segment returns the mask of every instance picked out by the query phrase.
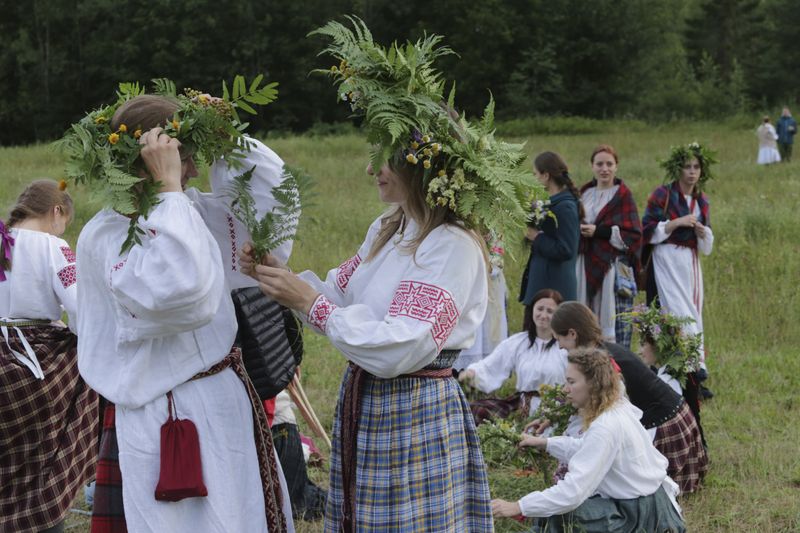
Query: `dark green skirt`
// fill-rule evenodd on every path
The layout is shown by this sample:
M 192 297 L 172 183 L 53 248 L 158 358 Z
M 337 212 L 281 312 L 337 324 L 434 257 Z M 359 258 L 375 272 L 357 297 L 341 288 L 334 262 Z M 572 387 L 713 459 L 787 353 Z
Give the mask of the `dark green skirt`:
M 610 499 L 594 496 L 588 499 L 572 512 L 547 518 L 535 519 L 533 533 L 682 533 L 686 531 L 685 524 L 663 488 L 659 488 L 654 494 L 633 499 Z

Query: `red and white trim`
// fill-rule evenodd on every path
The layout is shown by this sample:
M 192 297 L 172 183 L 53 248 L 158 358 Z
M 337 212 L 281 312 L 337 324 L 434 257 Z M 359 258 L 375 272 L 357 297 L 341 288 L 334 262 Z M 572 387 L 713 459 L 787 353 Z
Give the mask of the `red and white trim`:
M 324 334 L 329 315 L 338 307 L 329 301 L 324 295 L 320 294 L 315 301 L 310 309 L 307 317 L 308 323 L 320 333 Z
M 344 293 L 350 279 L 362 260 L 358 254 L 341 264 L 338 268 L 336 279 L 337 286 Z
M 231 271 L 238 271 L 237 264 L 237 256 L 236 233 L 235 226 L 233 217 L 229 214 L 226 214 L 229 236 L 231 243 Z
M 70 264 L 58 271 L 57 275 L 63 286 L 66 289 L 75 284 L 77 280 L 76 269 L 76 264 Z
M 433 327 L 431 333 L 438 350 L 442 349 L 444 344 L 456 325 L 460 314 L 452 296 L 448 291 L 434 285 L 416 281 L 404 280 L 398 286 L 388 311 L 389 316 L 403 316 L 431 323 Z

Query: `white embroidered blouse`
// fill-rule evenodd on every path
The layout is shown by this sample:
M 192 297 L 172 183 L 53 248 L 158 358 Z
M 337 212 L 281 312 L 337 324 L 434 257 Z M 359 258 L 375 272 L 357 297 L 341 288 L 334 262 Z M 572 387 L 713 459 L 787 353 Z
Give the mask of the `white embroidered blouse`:
M 141 243 L 122 255 L 119 250 L 126 237 L 129 219 L 111 210 L 102 210 L 86 224 L 78 240 L 78 276 L 86 282 L 79 285 L 78 354 L 80 372 L 89 385 L 114 403 L 133 408 L 146 404 L 220 361 L 230 352 L 238 328 L 230 293 L 230 289 L 256 285 L 255 281 L 239 272 L 237 252 L 250 238 L 246 230 L 230 213 L 224 189 L 241 170 L 228 169 L 224 162 L 216 162 L 211 169 L 211 194 L 193 189 L 159 194 L 160 202 L 146 220 L 140 218 L 139 223 L 145 231 Z M 256 165 L 251 184 L 260 214 L 275 206 L 270 192 L 282 179 L 283 162 L 268 147 L 252 139 L 252 149 L 243 159 L 244 170 Z M 289 242 L 273 253 L 285 261 L 293 244 Z
M 550 340 L 537 338 L 531 346 L 527 332 L 520 332 L 505 340 L 486 358 L 469 366 L 468 370 L 475 370 L 474 385 L 487 394 L 499 388 L 512 372 L 516 372 L 516 391 L 538 391 L 540 385 L 545 384 L 553 385 L 564 383 L 567 363 L 567 351 L 560 348 L 557 342 L 553 341 L 548 347 Z M 531 399 L 530 411 L 531 415 L 538 408 L 540 401 L 537 396 Z
M 326 335 L 346 358 L 378 377 L 390 378 L 420 370 L 432 362 L 442 349 L 465 349 L 473 344 L 476 331 L 484 318 L 488 297 L 486 264 L 477 242 L 462 229 L 444 225 L 433 230 L 420 245 L 415 257 L 398 245 L 413 238 L 419 228 L 413 221 L 409 221 L 403 235 L 396 235 L 368 262 L 364 261 L 381 224 L 379 217 L 370 227 L 366 238 L 356 255 L 328 273 L 324 282 L 311 271 L 302 272 L 299 276 L 321 293 L 305 319 L 315 330 Z
M 567 463 L 569 469 L 564 479 L 546 490 L 531 493 L 518 500 L 523 515 L 531 517 L 545 517 L 562 514 L 572 511 L 590 497 L 597 494 L 604 498 L 631 499 L 654 494 L 662 485 L 679 513 L 676 498 L 678 486 L 666 474 L 668 461 L 654 446 L 649 435 L 640 422 L 641 411 L 624 398 L 593 421 L 581 438 L 564 436 L 547 438 L 547 452 L 562 462 Z

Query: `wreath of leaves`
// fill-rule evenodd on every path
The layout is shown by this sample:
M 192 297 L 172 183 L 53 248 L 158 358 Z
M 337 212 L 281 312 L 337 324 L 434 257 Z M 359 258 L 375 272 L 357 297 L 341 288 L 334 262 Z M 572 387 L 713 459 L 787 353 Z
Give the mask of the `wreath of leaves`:
M 140 216 L 146 219 L 159 200 L 157 195 L 161 186 L 142 173 L 143 166 L 139 160 L 140 150 L 139 137 L 144 133 L 136 124 L 123 124 L 113 132 L 110 123 L 120 105 L 146 92 L 138 83 L 120 83 L 113 103 L 90 112 L 71 127 L 55 145 L 66 158 L 65 173 L 68 179 L 87 186 L 103 205 L 131 218 L 127 236 L 120 250 L 121 255 L 140 242 L 144 232 L 138 222 Z M 263 75 L 259 75 L 248 86 L 242 76 L 235 76 L 230 92 L 226 83 L 222 84 L 222 99 L 212 99 L 198 91 L 188 88 L 179 94 L 173 81 L 163 78 L 152 80 L 154 94 L 170 98 L 178 104 L 178 110 L 164 126 L 164 133 L 180 140 L 183 151 L 207 164 L 224 157 L 231 168 L 240 168 L 243 152 L 250 149 L 243 132 L 249 124 L 240 120 L 238 110 L 251 114 L 257 114 L 252 105 L 266 105 L 277 98 L 276 82 L 262 85 Z
M 698 191 L 702 191 L 709 180 L 713 179 L 713 175 L 711 169 L 712 165 L 718 162 L 715 157 L 716 153 L 708 148 L 695 141 L 685 146 L 675 146 L 671 148 L 670 156 L 665 160 L 659 162 L 660 166 L 666 171 L 665 184 L 671 183 L 680 179 L 683 169 L 687 162 L 694 158 L 700 163 L 702 170 L 697 186 Z
M 533 178 L 531 170 L 524 162 L 526 158 L 522 145 L 503 142 L 494 137 L 494 101 L 491 97 L 480 120 L 473 122 L 451 111 L 455 108 L 455 83 L 445 98 L 445 81 L 434 66 L 435 59 L 455 53 L 449 48 L 441 45 L 442 36 L 430 34 L 414 42 L 392 43 L 388 48 L 375 43 L 365 23 L 357 17 L 347 17 L 352 29 L 334 20 L 309 34 L 326 36 L 331 42 L 320 54 L 332 55 L 339 63 L 328 70 L 318 69 L 314 71 L 331 77 L 338 91 L 338 100 L 348 103 L 356 116 L 362 116 L 368 142 L 372 145 L 371 162 L 374 169 L 401 155 L 409 165 L 422 165 L 428 205 L 448 206 L 470 227 L 482 233 L 492 231 L 497 235 L 517 235 L 524 228 L 535 189 L 540 187 Z

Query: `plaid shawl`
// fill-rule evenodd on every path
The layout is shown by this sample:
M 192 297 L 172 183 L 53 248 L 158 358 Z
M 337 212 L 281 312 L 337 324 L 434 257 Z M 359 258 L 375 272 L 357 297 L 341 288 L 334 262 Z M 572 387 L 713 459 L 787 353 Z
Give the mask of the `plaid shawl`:
M 584 256 L 585 272 L 588 290 L 591 295 L 595 294 L 602 286 L 603 278 L 616 258 L 620 256 L 628 258 L 634 270 L 638 270 L 638 256 L 642 243 L 642 229 L 635 201 L 630 190 L 621 179 L 614 177 L 614 184 L 619 186 L 617 193 L 612 198 L 601 210 L 593 222 L 600 230 L 601 226 L 609 229 L 613 226 L 618 226 L 621 238 L 628 247 L 626 251 L 618 250 L 611 245 L 609 238 L 604 238 L 597 233 L 591 238 L 581 237 L 580 246 L 580 251 Z M 598 184 L 594 178 L 580 189 L 581 194 Z
M 664 185 L 659 187 L 650 195 L 642 222 L 644 238 L 645 242 L 649 242 L 659 222 L 667 220 L 673 220 L 681 217 L 690 214 L 690 209 L 680 189 L 678 182 L 674 182 L 670 185 Z M 682 227 L 675 229 L 665 242 L 674 245 L 697 249 L 697 238 L 693 228 Z M 710 215 L 708 199 L 704 193 L 695 192 L 694 197 L 700 209 L 699 221 L 704 225 L 710 227 Z
M 45 376 L 44 380 L 36 379 L 26 367 L 16 361 L 4 342 L 0 342 L 0 485 L 0 531 L 26 532 L 44 530 L 62 521 L 80 489 L 93 476 L 97 450 L 97 428 L 99 417 L 98 395 L 85 384 L 79 374 L 76 355 L 77 339 L 69 330 L 48 325 L 20 328 L 37 355 Z M 15 333 L 8 340 L 16 351 L 25 351 Z

